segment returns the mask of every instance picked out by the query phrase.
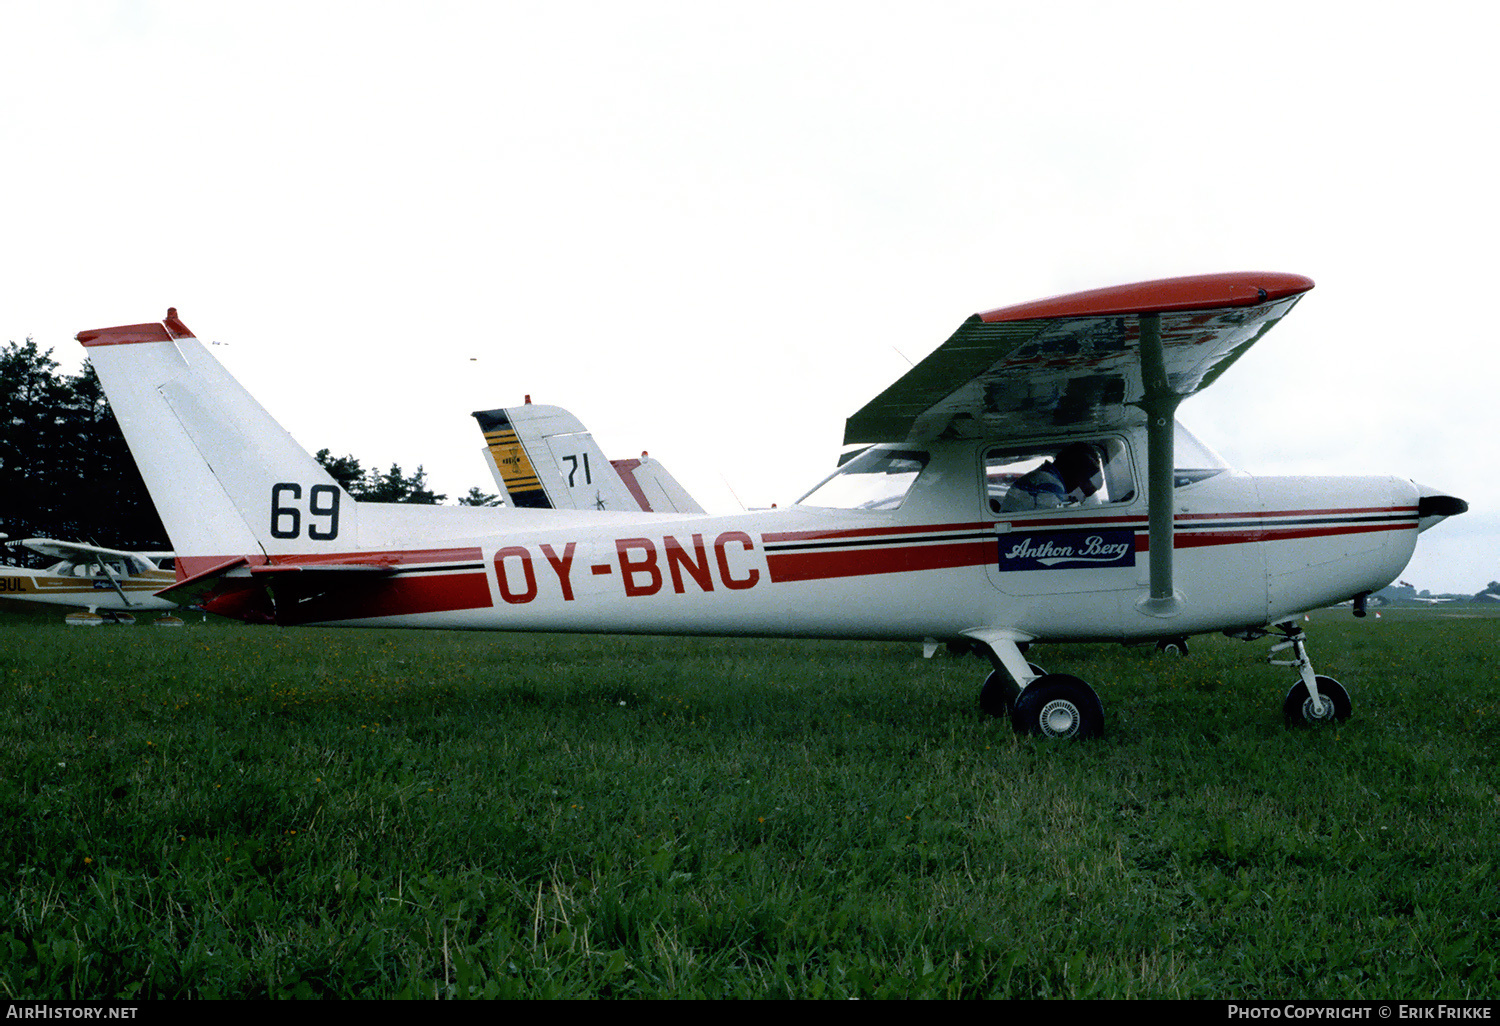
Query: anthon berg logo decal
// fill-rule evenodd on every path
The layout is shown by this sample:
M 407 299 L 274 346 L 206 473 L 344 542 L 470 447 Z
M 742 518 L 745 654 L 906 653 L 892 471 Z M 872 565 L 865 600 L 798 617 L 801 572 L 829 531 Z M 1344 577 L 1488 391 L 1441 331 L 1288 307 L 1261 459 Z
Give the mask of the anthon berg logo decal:
M 1004 570 L 1027 570 L 1133 566 L 1135 561 L 1135 542 L 1133 530 L 1081 530 L 1004 535 L 999 540 L 999 569 Z

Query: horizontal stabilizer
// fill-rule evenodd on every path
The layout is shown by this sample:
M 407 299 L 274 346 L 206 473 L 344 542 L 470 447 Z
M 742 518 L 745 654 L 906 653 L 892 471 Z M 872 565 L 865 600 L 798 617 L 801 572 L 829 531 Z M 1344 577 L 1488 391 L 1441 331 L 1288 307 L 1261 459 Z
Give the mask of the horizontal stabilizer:
M 249 560 L 244 555 L 223 560 L 182 579 L 168 587 L 156 592 L 156 596 L 185 606 L 195 606 L 200 604 L 204 595 L 213 590 L 230 571 L 248 564 Z

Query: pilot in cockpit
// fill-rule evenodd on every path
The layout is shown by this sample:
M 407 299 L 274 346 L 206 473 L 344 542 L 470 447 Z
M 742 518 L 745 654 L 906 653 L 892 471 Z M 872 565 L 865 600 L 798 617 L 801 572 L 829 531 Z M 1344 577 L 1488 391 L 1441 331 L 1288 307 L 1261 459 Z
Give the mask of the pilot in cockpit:
M 1098 453 L 1094 446 L 1079 441 L 1063 447 L 1053 458 L 1011 483 L 998 510 L 1004 512 L 1054 508 L 1066 505 L 1098 501 L 1095 495 L 1102 483 L 1102 471 Z

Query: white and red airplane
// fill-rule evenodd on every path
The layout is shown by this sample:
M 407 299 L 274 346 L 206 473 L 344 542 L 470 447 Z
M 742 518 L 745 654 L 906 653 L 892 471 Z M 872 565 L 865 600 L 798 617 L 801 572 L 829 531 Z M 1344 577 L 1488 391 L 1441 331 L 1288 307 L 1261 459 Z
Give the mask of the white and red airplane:
M 1211 384 L 1314 285 L 1307 277 L 1277 273 L 1238 273 L 1180 278 L 1096 290 L 974 315 L 936 350 L 847 421 L 845 443 L 869 446 L 791 507 L 724 516 L 558 509 L 443 507 L 356 503 L 214 359 L 171 309 L 164 321 L 80 333 L 176 550 L 178 582 L 163 595 L 196 598 L 211 612 L 278 624 L 913 640 L 974 649 L 993 664 L 979 697 L 986 712 L 1009 715 L 1017 731 L 1052 736 L 1097 735 L 1104 710 L 1092 688 L 1072 675 L 1042 672 L 1023 655 L 1028 642 L 1115 641 L 1179 645 L 1190 635 L 1218 631 L 1249 639 L 1277 633 L 1299 675 L 1283 706 L 1289 722 L 1341 721 L 1351 713 L 1348 693 L 1337 681 L 1314 673 L 1298 623 L 1304 611 L 1364 596 L 1394 580 L 1406 566 L 1420 532 L 1467 505 L 1400 477 L 1255 477 L 1233 470 L 1174 423 L 1177 403 Z

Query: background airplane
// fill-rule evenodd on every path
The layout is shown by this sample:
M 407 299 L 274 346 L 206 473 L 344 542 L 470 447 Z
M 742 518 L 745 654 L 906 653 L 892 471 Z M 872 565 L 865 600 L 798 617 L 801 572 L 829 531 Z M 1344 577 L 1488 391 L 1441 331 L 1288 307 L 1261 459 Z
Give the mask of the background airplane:
M 67 615 L 66 622 L 73 626 L 134 622 L 135 614 L 152 611 L 168 612 L 177 608 L 173 601 L 155 597 L 155 593 L 175 582 L 174 570 L 161 568 L 157 563 L 172 558 L 172 552 L 129 552 L 52 539 L 34 538 L 5 542 L 8 548 L 24 548 L 57 560 L 43 570 L 9 566 L 0 567 L 0 597 L 24 602 L 79 607 L 85 611 Z M 166 622 L 182 622 L 171 616 Z
M 661 464 L 643 452 L 640 459 L 608 460 L 585 427 L 570 412 L 555 406 L 531 404 L 529 395 L 523 405 L 473 413 L 486 440 L 485 457 L 497 484 L 513 506 L 540 509 L 631 510 L 645 512 L 704 513 L 703 509 Z
M 1347 689 L 1313 670 L 1298 618 L 1309 609 L 1366 596 L 1398 577 L 1423 530 L 1466 508 L 1462 501 L 1398 477 L 1255 477 L 1234 471 L 1174 422 L 1177 404 L 1211 384 L 1314 286 L 1301 275 L 1247 272 L 1171 279 L 1096 290 L 973 315 L 943 344 L 847 421 L 844 443 L 869 446 L 790 508 L 725 516 L 519 508 L 405 507 L 354 502 L 213 358 L 171 309 L 165 321 L 80 332 L 179 557 L 177 585 L 163 594 L 199 597 L 210 611 L 279 624 L 931 640 L 974 650 L 992 664 L 979 695 L 982 709 L 1009 716 L 1017 731 L 1063 737 L 1099 734 L 1103 707 L 1088 683 L 1029 663 L 1022 647 L 1038 641 L 1172 641 L 1216 630 L 1247 639 L 1277 635 L 1271 654 L 1297 672 L 1282 708 L 1289 722 L 1339 721 L 1351 713 Z M 1079 446 L 1092 456 L 1091 494 L 1046 508 L 1016 509 L 1009 484 Z

